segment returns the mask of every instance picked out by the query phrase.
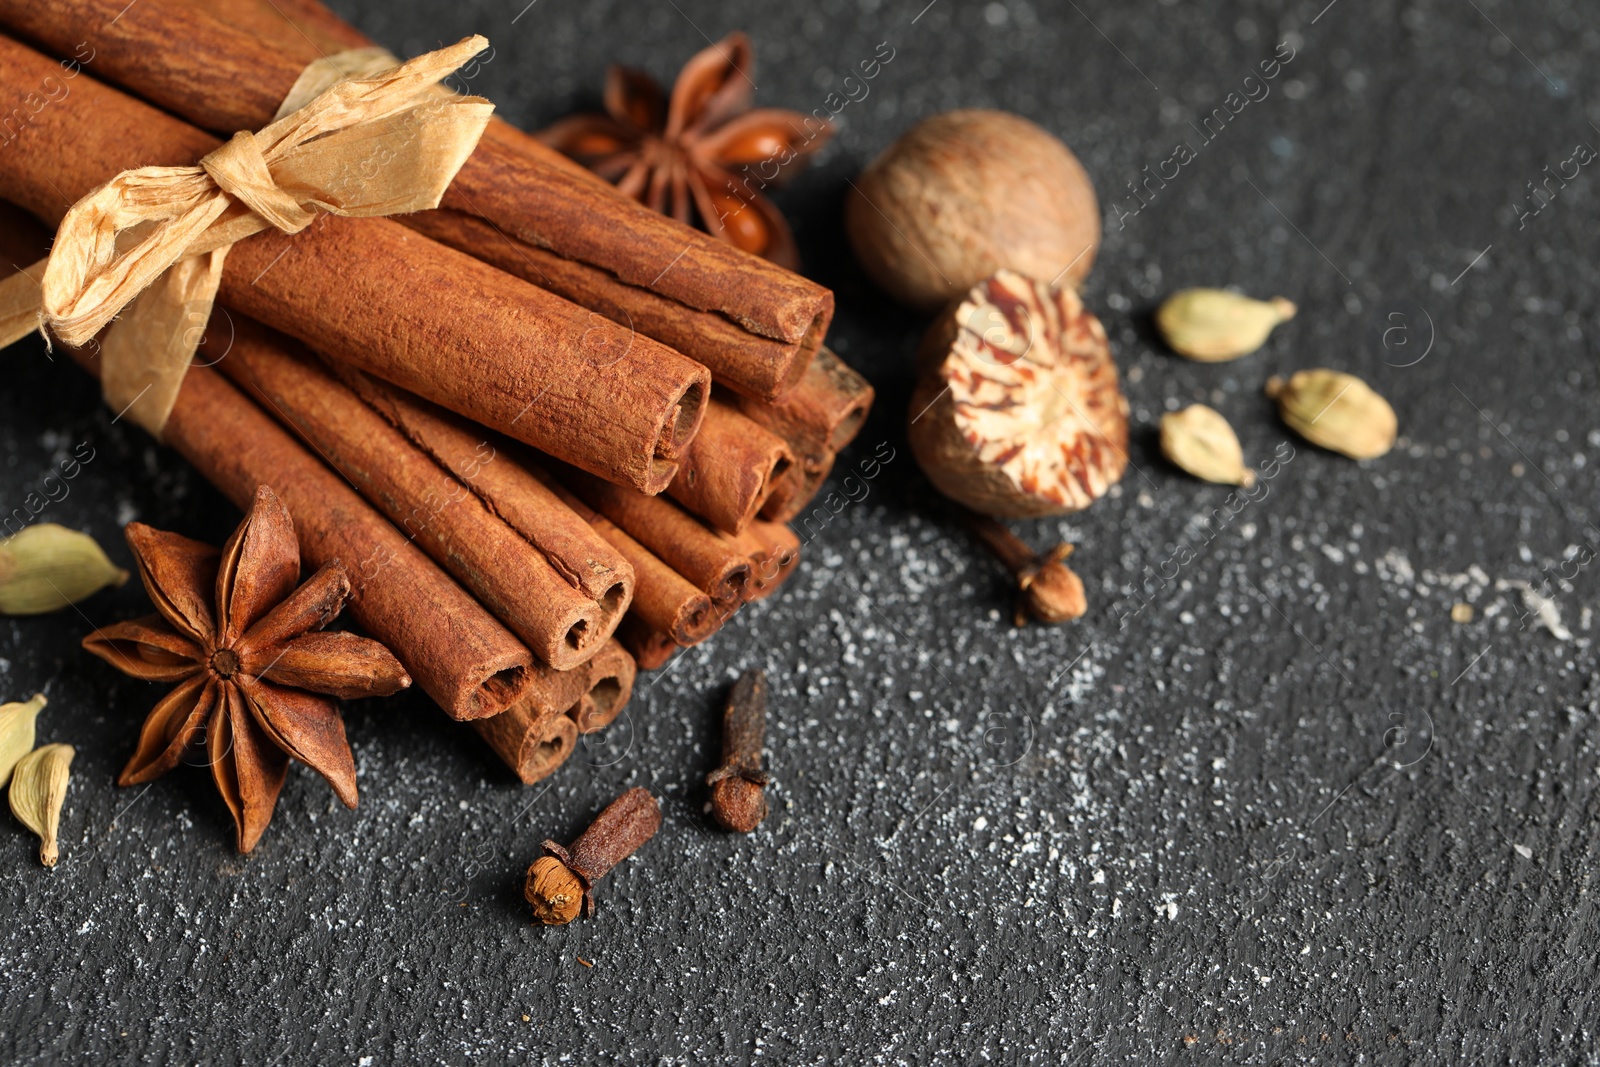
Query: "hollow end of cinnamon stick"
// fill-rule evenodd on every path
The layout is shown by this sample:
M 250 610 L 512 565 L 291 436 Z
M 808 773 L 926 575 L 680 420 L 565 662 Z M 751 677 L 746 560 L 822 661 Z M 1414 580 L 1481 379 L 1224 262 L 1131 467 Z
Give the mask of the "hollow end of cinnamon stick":
M 800 381 L 776 402 L 769 404 L 747 398 L 739 398 L 739 408 L 744 414 L 785 439 L 800 459 L 807 462 L 817 460 L 825 453 L 837 453 L 853 441 L 865 422 L 875 398 L 875 391 L 869 382 L 824 345 L 819 348 Z
M 797 347 L 797 355 L 782 388 L 785 393 L 804 379 L 815 358 L 821 350 L 831 321 L 833 309 L 830 302 L 826 309 L 819 309 L 805 330 Z M 782 400 L 782 394 L 775 399 Z
M 681 457 L 702 426 L 710 394 L 710 372 L 703 372 L 703 377 L 690 382 L 682 389 L 658 430 L 655 458 L 660 461 L 674 461 Z
M 785 440 L 750 419 L 720 397 L 709 401 L 700 431 L 683 454 L 678 473 L 667 490 L 667 495 L 720 531 L 734 536 L 742 532 L 763 506 L 797 460 Z
M 451 716 L 462 721 L 469 721 L 492 718 L 502 713 L 520 698 L 528 684 L 529 668 L 520 664 L 499 669 L 483 678 L 467 678 L 447 703 L 440 701 Z
M 710 597 L 698 592 L 694 597 L 686 599 L 663 632 L 669 635 L 681 646 L 690 647 L 701 643 L 719 630 L 724 620 Z
M 579 734 L 593 733 L 611 724 L 630 699 L 638 668 L 633 658 L 622 645 L 613 641 L 585 667 L 589 676 L 589 688 L 569 714 L 576 723 Z
M 760 513 L 761 520 L 778 523 L 786 523 L 798 518 L 812 502 L 831 473 L 836 457 L 831 453 L 825 453 L 818 457 L 809 458 L 790 469 L 785 480 L 777 487 Z
M 657 670 L 671 659 L 680 646 L 670 635 L 653 629 L 636 616 L 630 614 L 619 627 L 618 639 L 632 656 L 640 670 Z
M 578 735 L 577 725 L 568 714 L 532 715 L 526 709 L 512 709 L 492 718 L 473 722 L 474 727 L 495 752 L 524 784 L 531 785 L 549 776 L 569 758 L 575 748 Z
M 768 522 L 756 522 L 740 538 L 741 544 L 747 546 L 753 563 L 751 584 L 746 601 L 758 601 L 772 595 L 796 568 L 799 561 L 801 543 L 798 536 L 786 525 Z

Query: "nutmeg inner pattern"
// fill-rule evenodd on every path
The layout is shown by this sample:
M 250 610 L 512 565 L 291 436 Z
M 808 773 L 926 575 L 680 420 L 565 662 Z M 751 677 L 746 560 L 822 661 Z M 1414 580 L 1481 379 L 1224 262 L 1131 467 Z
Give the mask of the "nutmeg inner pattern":
M 978 284 L 928 332 L 921 354 L 923 370 L 910 407 L 909 441 L 920 465 L 939 491 L 980 513 L 1004 517 L 1028 517 L 1062 513 L 1086 508 L 1121 478 L 1127 466 L 1128 412 L 1104 328 L 1071 288 L 1056 288 L 1011 271 L 1000 271 Z

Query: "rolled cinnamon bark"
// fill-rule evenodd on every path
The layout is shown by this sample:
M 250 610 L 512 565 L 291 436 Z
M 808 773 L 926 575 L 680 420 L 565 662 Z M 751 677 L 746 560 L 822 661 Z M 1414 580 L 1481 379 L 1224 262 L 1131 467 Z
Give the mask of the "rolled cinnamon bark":
M 650 627 L 668 634 L 679 644 L 690 646 L 700 643 L 717 630 L 723 621 L 710 596 L 697 588 L 609 519 L 595 510 L 554 479 L 550 472 L 526 463 L 525 468 L 540 478 L 561 501 L 588 523 L 597 534 L 609 542 L 635 569 L 635 594 L 628 614 L 640 617 Z
M 489 220 L 497 230 L 520 245 L 543 248 L 586 269 L 545 276 L 540 284 L 567 285 L 574 300 L 618 303 L 619 322 L 649 334 L 643 322 L 687 344 L 740 390 L 773 399 L 801 374 L 824 337 L 834 309 L 831 291 L 632 202 L 527 137 L 493 125 L 446 194 L 442 207 Z M 81 44 L 94 49 L 94 71 L 201 126 L 226 135 L 266 125 L 307 64 L 322 57 L 325 48 L 303 33 L 263 34 L 259 16 L 238 27 L 189 0 L 51 0 L 0 0 L 0 22 L 66 56 Z M 717 316 L 777 345 L 724 345 L 727 335 L 701 328 L 706 320 L 695 312 Z M 681 305 L 681 313 L 644 297 L 633 307 L 630 289 Z M 536 266 L 526 276 L 540 279 Z
M 299 234 L 262 233 L 235 244 L 227 255 L 219 297 L 222 303 L 298 338 L 323 354 L 405 387 L 603 477 L 653 493 L 665 488 L 677 469 L 676 459 L 699 426 L 710 378 L 703 367 L 648 338 L 631 335 L 610 323 L 596 327 L 591 313 L 386 219 L 351 219 L 324 215 Z M 80 197 L 124 169 L 149 163 L 190 164 L 217 146 L 216 139 L 79 73 L 62 96 L 30 116 L 0 159 L 0 193 L 53 224 Z M 25 95 L 50 78 L 60 85 L 62 67 L 18 43 L 0 37 L 0 85 Z
M 823 346 L 799 383 L 777 403 L 761 403 L 744 397 L 736 401 L 742 413 L 786 441 L 798 460 L 784 484 L 777 487 L 761 517 L 776 521 L 786 521 L 807 506 L 830 472 L 834 456 L 850 443 L 864 424 L 875 396 L 871 383 Z
M 746 546 L 753 561 L 752 575 L 747 600 L 752 601 L 764 599 L 773 594 L 797 567 L 800 556 L 801 540 L 787 525 L 762 521 L 756 521 L 739 538 L 741 545 Z
M 746 415 L 788 441 L 798 453 L 839 452 L 852 442 L 866 421 L 875 395 L 872 385 L 830 349 L 823 347 L 799 383 L 777 404 L 765 404 L 742 399 L 737 404 Z
M 630 614 L 619 627 L 617 638 L 636 661 L 639 670 L 656 670 L 671 659 L 681 646 L 667 634 L 652 628 L 637 616 Z
M 241 509 L 248 507 L 258 485 L 269 484 L 293 514 L 303 560 L 313 568 L 338 558 L 351 577 L 350 613 L 360 626 L 392 651 L 419 686 L 456 720 L 494 717 L 528 694 L 535 681 L 531 654 L 517 639 L 348 486 L 238 390 L 211 369 L 196 366 L 186 375 L 165 428 L 164 440 Z M 98 377 L 98 361 L 83 350 L 69 349 L 74 359 Z
M 296 343 L 247 319 L 234 318 L 228 354 L 218 362 L 219 369 L 301 437 L 434 560 L 447 570 L 551 668 L 564 671 L 577 667 L 597 653 L 611 636 L 631 591 L 631 573 L 615 574 L 616 597 L 607 608 L 563 578 L 541 551 L 490 510 L 459 480 L 419 449 Z
M 542 714 L 523 703 L 518 704 L 493 718 L 474 721 L 473 726 L 484 739 L 525 785 L 532 785 L 550 775 L 569 758 L 575 747 L 579 731 L 575 720 L 568 713 Z
M 456 477 L 491 511 L 541 552 L 565 582 L 599 604 L 607 636 L 633 599 L 635 578 L 632 564 L 544 482 L 519 464 L 517 457 L 483 437 L 482 428 L 399 389 L 354 370 L 334 368 L 342 381 L 383 417 L 414 446 Z
M 800 345 L 766 338 L 750 332 L 716 312 L 695 310 L 650 290 L 622 283 L 612 274 L 509 236 L 487 220 L 466 212 L 444 208 L 401 216 L 398 220 L 438 242 L 468 254 L 585 307 L 611 321 L 660 342 L 705 365 L 718 383 L 739 394 L 761 400 L 777 400 L 799 382 L 811 361 Z
M 574 672 L 553 672 L 545 668 L 534 668 L 547 684 L 535 688 L 527 699 L 520 700 L 500 715 L 474 722 L 475 728 L 525 784 L 531 784 L 549 775 L 569 756 L 579 733 L 593 732 L 611 723 L 629 700 L 637 672 L 634 659 L 613 639 L 592 659 Z M 554 702 L 573 697 L 573 703 L 563 711 Z
M 636 662 L 621 644 L 613 640 L 584 667 L 589 682 L 588 689 L 569 713 L 581 734 L 593 733 L 611 724 L 630 699 L 637 672 Z
M 760 513 L 761 518 L 767 521 L 786 523 L 796 518 L 808 507 L 827 480 L 835 464 L 836 456 L 831 452 L 809 454 L 793 465 L 777 483 Z
M 668 500 L 649 496 L 602 480 L 572 468 L 552 463 L 550 472 L 584 502 L 608 518 L 720 605 L 738 605 L 749 581 L 752 566 L 749 557 L 733 537 L 713 529 Z
M 795 463 L 795 457 L 785 441 L 742 414 L 730 404 L 713 398 L 708 404 L 701 429 L 682 454 L 679 471 L 667 489 L 668 495 L 724 533 L 740 534 L 761 509 Z

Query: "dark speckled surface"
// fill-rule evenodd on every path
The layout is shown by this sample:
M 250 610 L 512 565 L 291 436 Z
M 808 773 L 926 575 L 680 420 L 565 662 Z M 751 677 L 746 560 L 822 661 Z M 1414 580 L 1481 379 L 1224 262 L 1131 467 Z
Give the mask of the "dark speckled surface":
M 146 610 L 137 587 L 101 595 L 62 615 L 0 623 L 0 688 L 7 699 L 48 692 L 40 739 L 78 745 L 59 868 L 43 872 L 21 827 L 0 819 L 0 1059 L 20 1063 L 989 1062 L 1595 1062 L 1597 737 L 1594 547 L 1600 443 L 1593 167 L 1584 167 L 1535 215 L 1528 187 L 1599 139 L 1596 9 L 1568 0 L 996 2 L 712 3 L 695 0 L 339 3 L 341 12 L 405 55 L 479 31 L 496 49 L 474 86 L 528 126 L 594 103 L 608 60 L 670 74 L 708 39 L 742 27 L 756 39 L 760 103 L 812 110 L 885 40 L 896 52 L 818 162 L 782 194 L 812 273 L 840 296 L 833 345 L 875 380 L 882 403 L 840 472 L 876 454 L 895 458 L 808 542 L 806 564 L 785 592 L 642 684 L 627 714 L 543 787 L 520 788 L 478 740 L 416 696 L 349 708 L 363 803 L 346 812 L 319 779 L 297 768 L 257 853 L 236 856 L 225 811 L 199 767 L 129 791 L 112 784 L 157 689 L 118 677 L 76 646 L 88 626 Z M 973 104 L 1020 111 L 1067 139 L 1101 190 L 1108 235 L 1084 294 L 1110 331 L 1134 412 L 1133 468 L 1117 493 L 1079 516 L 1021 527 L 1035 543 L 1070 538 L 1093 603 L 1078 625 L 1013 630 L 998 569 L 959 536 L 907 455 L 901 428 L 920 318 L 887 305 L 852 264 L 838 225 L 845 180 L 919 116 Z M 0 513 L 21 505 L 57 462 L 86 442 L 95 457 L 39 518 L 90 530 L 126 562 L 118 527 L 132 517 L 215 541 L 238 516 L 175 457 L 109 416 L 77 370 L 28 343 L 6 352 Z M 1163 410 L 1201 399 L 1224 411 L 1257 461 L 1288 439 L 1259 390 L 1268 374 L 1317 364 L 1358 372 L 1394 402 L 1403 438 L 1389 457 L 1359 465 L 1300 444 L 1263 494 L 1213 535 L 1203 522 L 1227 497 L 1162 463 L 1152 429 Z M 560 930 L 534 929 L 518 897 L 520 875 L 543 837 L 569 838 L 607 799 L 636 784 L 665 798 L 662 833 L 602 883 L 597 916 Z M 775 815 L 749 839 L 713 833 L 702 810 L 721 694 L 736 673 L 759 665 L 772 677 Z M 1230 365 L 1189 365 L 1161 351 L 1147 313 L 1171 289 L 1199 283 L 1292 297 L 1302 310 L 1261 353 Z M 1216 139 L 1202 145 L 1197 124 L 1285 41 L 1295 57 Z M 1182 141 L 1196 157 L 1142 203 L 1127 188 Z M 1550 578 L 1555 624 L 1524 626 L 1523 585 Z

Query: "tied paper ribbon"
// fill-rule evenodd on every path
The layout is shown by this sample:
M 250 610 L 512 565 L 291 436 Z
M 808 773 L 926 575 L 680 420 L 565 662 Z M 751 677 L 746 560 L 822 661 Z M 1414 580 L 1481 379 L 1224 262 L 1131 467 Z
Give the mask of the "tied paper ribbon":
M 402 64 L 380 49 L 361 49 L 316 62 L 303 71 L 273 122 L 258 132 L 241 131 L 193 167 L 149 167 L 123 172 L 73 205 L 59 226 L 50 256 L 0 283 L 0 347 L 39 329 L 71 345 L 82 345 L 111 323 L 102 345 L 105 401 L 159 437 L 205 330 L 229 245 L 270 227 L 293 234 L 313 223 L 319 211 L 354 217 L 380 216 L 432 209 L 478 142 L 494 107 L 479 97 L 457 97 L 437 84 L 486 48 L 486 38 L 475 36 Z

